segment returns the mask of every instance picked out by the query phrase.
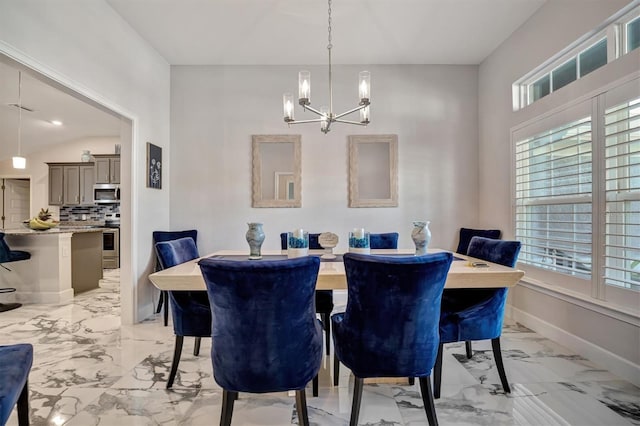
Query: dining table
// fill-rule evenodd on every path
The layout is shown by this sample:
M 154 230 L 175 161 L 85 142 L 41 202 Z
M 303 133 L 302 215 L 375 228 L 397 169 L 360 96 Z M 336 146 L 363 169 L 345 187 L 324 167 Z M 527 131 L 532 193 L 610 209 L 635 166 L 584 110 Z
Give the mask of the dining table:
M 524 275 L 522 270 L 517 269 L 455 253 L 444 288 L 498 288 L 515 286 Z M 200 259 L 211 257 L 232 260 L 258 262 L 264 260 L 287 259 L 287 250 L 262 250 L 262 260 L 249 260 L 249 251 L 233 250 L 220 250 L 205 256 L 150 274 L 149 278 L 155 287 L 161 290 L 172 291 L 183 291 L 206 290 L 205 282 L 198 264 Z M 321 250 L 310 250 L 308 255 L 321 257 L 320 267 L 316 284 L 316 290 L 347 290 L 346 272 L 342 258 L 342 253 L 336 253 L 334 259 L 327 259 L 322 257 L 325 252 Z M 376 249 L 371 251 L 370 255 L 395 256 L 410 256 L 415 254 L 415 249 Z M 447 250 L 435 249 L 429 249 L 429 253 L 435 253 Z

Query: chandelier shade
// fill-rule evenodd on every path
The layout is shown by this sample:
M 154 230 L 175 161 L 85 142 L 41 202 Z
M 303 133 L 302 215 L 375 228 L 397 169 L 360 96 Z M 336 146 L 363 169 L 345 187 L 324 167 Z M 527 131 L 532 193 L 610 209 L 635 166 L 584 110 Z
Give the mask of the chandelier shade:
M 318 109 L 311 106 L 311 72 L 304 70 L 299 72 L 298 79 L 298 104 L 302 106 L 304 111 L 309 111 L 321 117 L 316 119 L 298 120 L 295 119 L 295 107 L 292 93 L 285 93 L 283 96 L 283 108 L 284 120 L 286 124 L 320 123 L 320 128 L 322 132 L 326 134 L 330 131 L 331 124 L 335 122 L 365 126 L 369 124 L 370 120 L 371 78 L 369 71 L 363 71 L 359 73 L 358 84 L 358 94 L 359 98 L 357 106 L 345 112 L 339 114 L 333 113 L 332 70 L 331 51 L 333 46 L 331 33 L 332 29 L 331 6 L 331 0 L 328 0 L 328 43 L 327 48 L 328 52 L 329 96 L 329 106 Z M 341 117 L 360 111 L 360 121 L 345 120 Z
M 18 105 L 17 103 L 18 111 L 17 148 L 17 155 L 12 157 L 12 162 L 13 168 L 18 169 L 26 169 L 26 158 L 21 156 L 21 129 L 22 113 L 21 94 L 21 90 L 22 74 L 20 70 L 18 73 Z

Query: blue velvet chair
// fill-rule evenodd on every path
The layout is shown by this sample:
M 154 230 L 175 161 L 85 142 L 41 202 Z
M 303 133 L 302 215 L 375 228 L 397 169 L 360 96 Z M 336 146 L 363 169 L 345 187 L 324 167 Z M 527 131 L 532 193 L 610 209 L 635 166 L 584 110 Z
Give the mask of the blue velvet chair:
M 29 252 L 16 250 L 11 250 L 5 240 L 5 233 L 0 232 L 0 266 L 7 271 L 12 271 L 3 264 L 8 263 L 30 259 L 31 256 Z M 18 308 L 23 305 L 19 303 L 0 303 L 0 313 Z M 5 293 L 11 293 L 17 290 L 14 288 L 0 288 L 0 294 Z
M 500 342 L 507 292 L 508 288 L 489 288 L 485 289 L 451 289 L 444 292 L 442 299 L 442 307 L 440 319 L 440 342 L 434 374 L 434 397 L 439 399 L 441 383 L 443 343 L 491 339 L 493 353 L 497 368 L 503 388 L 507 394 L 511 391 L 507 380 L 501 355 Z M 472 237 L 467 253 L 469 256 L 510 267 L 515 267 L 521 246 L 520 241 L 512 241 L 498 240 L 480 237 Z
M 397 249 L 398 245 L 398 239 L 399 235 L 396 231 L 391 233 L 384 233 L 370 234 L 370 249 Z
M 459 232 L 459 243 L 456 252 L 461 254 L 466 255 L 471 239 L 475 236 L 494 239 L 501 239 L 501 230 L 495 229 L 480 229 L 466 228 L 462 227 Z M 465 342 L 466 355 L 469 360 L 472 356 L 472 345 L 470 341 Z M 448 290 L 445 290 L 445 296 Z
M 0 425 L 5 425 L 10 417 L 13 408 L 17 403 L 18 423 L 21 426 L 29 425 L 29 401 L 28 378 L 33 362 L 33 348 L 31 344 L 17 344 L 13 345 L 0 346 Z
M 185 237 L 189 237 L 193 239 L 197 247 L 197 230 L 174 231 L 154 231 L 152 235 L 154 247 L 157 242 L 162 242 L 174 240 Z M 169 300 L 169 296 L 167 291 L 161 291 L 156 313 L 160 313 L 160 312 L 164 306 L 163 314 L 164 316 L 164 325 L 168 326 Z M 159 272 L 162 268 L 156 254 L 156 262 L 154 270 Z M 193 354 L 197 356 L 197 353 Z
M 459 235 L 459 242 L 457 247 L 456 252 L 461 254 L 466 255 L 470 243 L 472 238 L 476 236 L 493 239 L 501 239 L 501 230 L 495 229 L 480 229 L 464 228 L 460 228 Z
M 332 316 L 335 353 L 334 366 L 338 366 L 340 361 L 350 369 L 355 377 L 355 383 L 350 425 L 357 425 L 364 378 L 373 377 L 418 377 L 426 413 L 429 425 L 436 425 L 437 421 L 430 381 L 431 372 L 435 362 L 439 343 L 439 332 L 438 328 L 442 293 L 453 256 L 448 252 L 418 256 L 376 256 L 348 253 L 343 255 L 348 287 L 348 299 L 346 311 Z
M 331 332 L 330 315 L 334 307 L 332 290 L 317 290 L 315 293 L 315 299 L 316 313 L 320 314 L 325 332 L 325 346 L 326 354 L 330 355 Z M 322 250 L 323 248 L 319 243 L 318 239 L 320 234 L 318 233 L 309 233 L 309 250 Z M 280 233 L 281 245 L 281 250 L 287 250 L 287 233 Z
M 196 337 L 194 355 L 198 355 L 200 346 L 200 337 L 211 337 L 211 311 L 206 291 L 168 291 L 174 330 L 176 336 L 173 360 L 166 387 L 171 388 L 175 378 L 182 351 L 184 336 L 191 336 Z M 194 241 L 190 236 L 174 240 L 156 243 L 155 248 L 162 270 L 167 268 L 198 258 L 198 251 Z
M 223 402 L 220 425 L 230 425 L 233 411 L 233 405 L 238 392 L 261 393 L 295 390 L 299 425 L 308 425 L 305 390 L 306 385 L 312 380 L 316 381 L 322 358 L 322 331 L 315 312 L 314 295 L 320 260 L 313 256 L 281 260 L 239 261 L 210 258 L 200 260 L 199 264 L 205 281 L 212 311 L 212 342 L 211 357 L 215 381 L 223 388 Z

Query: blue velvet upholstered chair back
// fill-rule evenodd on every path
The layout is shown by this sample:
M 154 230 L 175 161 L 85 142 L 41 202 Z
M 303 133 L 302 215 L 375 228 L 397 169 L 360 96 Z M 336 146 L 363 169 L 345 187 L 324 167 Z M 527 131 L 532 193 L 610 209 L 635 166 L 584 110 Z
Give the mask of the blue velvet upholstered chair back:
M 440 330 L 442 343 L 465 341 L 492 339 L 500 336 L 503 324 L 504 312 L 508 288 L 492 289 L 457 289 L 453 291 L 446 290 L 443 299 L 443 309 Z M 515 266 L 521 246 L 520 241 L 509 241 L 492 239 L 480 237 L 473 237 L 470 243 L 467 254 L 468 256 L 511 267 Z
M 182 238 L 188 237 L 193 239 L 195 245 L 197 248 L 197 237 L 198 231 L 194 229 L 193 230 L 175 231 L 155 231 L 152 233 L 153 241 L 154 245 L 159 242 L 163 242 L 175 240 Z M 156 271 L 162 269 L 162 266 L 158 258 L 157 259 Z
M 310 256 L 284 260 L 238 261 L 210 258 L 200 260 L 199 264 L 205 281 L 212 311 L 212 346 L 211 353 L 214 377 L 217 383 L 226 391 L 260 393 L 303 389 L 318 373 L 322 356 L 322 342 L 320 325 L 315 317 L 314 294 L 320 261 L 318 257 Z
M 29 252 L 16 250 L 11 250 L 5 240 L 5 233 L 0 232 L 0 264 L 30 259 L 31 256 Z
M 442 298 L 442 310 L 440 320 L 440 331 L 441 345 L 445 343 L 464 341 L 468 343 L 467 352 L 468 357 L 472 356 L 469 342 L 476 340 L 492 340 L 493 351 L 500 378 L 506 393 L 510 391 L 501 357 L 500 340 L 508 288 L 453 289 L 445 291 Z M 510 241 L 493 239 L 476 236 L 472 238 L 468 248 L 467 255 L 471 257 L 514 268 L 522 245 L 519 241 Z M 442 348 L 440 347 L 434 380 L 434 392 L 437 399 L 440 394 L 440 384 Z
M 33 362 L 33 346 L 30 344 L 14 344 L 12 345 L 0 346 L 0 425 L 6 425 L 14 408 L 17 404 L 18 423 L 20 426 L 25 425 L 29 425 L 29 399 L 28 378 Z
M 384 233 L 370 234 L 370 249 L 397 249 L 398 245 L 398 239 L 399 235 L 396 231 L 391 233 Z
M 462 254 L 467 254 L 467 251 L 472 238 L 475 236 L 493 239 L 501 239 L 501 231 L 497 229 L 490 229 L 486 230 L 482 229 L 460 228 L 459 237 L 459 243 L 456 252 Z
M 334 307 L 332 290 L 317 290 L 315 300 L 316 312 L 321 315 L 326 337 L 325 342 L 326 354 L 329 355 L 330 351 L 331 334 L 330 325 L 330 315 Z M 309 250 L 322 250 L 323 248 L 319 243 L 318 239 L 320 234 L 318 233 L 309 233 Z M 281 245 L 281 250 L 287 250 L 287 233 L 280 233 Z
M 211 312 L 207 295 L 205 291 L 168 291 L 174 330 L 176 337 L 173 362 L 167 384 L 167 388 L 171 387 L 176 374 L 182 348 L 183 336 L 189 336 L 196 337 L 196 345 L 194 351 L 194 356 L 199 353 L 200 340 L 198 338 L 211 336 Z M 161 268 L 166 269 L 199 257 L 198 250 L 192 237 L 184 237 L 179 239 L 155 243 L 155 248 Z
M 190 230 L 178 231 L 154 231 L 152 235 L 154 247 L 157 242 L 164 242 L 186 237 L 192 238 L 197 247 L 197 235 L 198 231 L 194 229 Z M 159 313 L 164 305 L 164 325 L 168 326 L 168 315 L 169 297 L 167 291 L 161 291 L 158 306 L 155 313 Z M 163 269 L 156 254 L 156 263 L 154 269 L 156 271 Z
M 358 377 L 420 377 L 429 375 L 434 364 L 439 340 L 438 326 L 440 314 L 441 296 L 452 259 L 452 253 L 443 253 L 421 256 L 402 257 L 394 256 L 371 256 L 346 253 L 344 259 L 348 288 L 348 298 L 346 310 L 343 314 L 333 314 L 335 348 L 338 358 Z
M 0 232 L 0 267 L 9 271 L 12 270 L 3 264 L 8 263 L 30 259 L 31 255 L 29 252 L 16 250 L 11 250 L 5 240 L 5 233 Z M 19 308 L 23 304 L 15 302 L 10 303 L 0 303 L 0 312 L 4 312 Z M 15 292 L 16 288 L 3 287 L 5 288 L 0 288 L 0 292 L 5 293 Z
M 439 342 L 439 325 L 441 297 L 453 256 L 448 252 L 420 256 L 375 256 L 346 253 L 343 258 L 347 277 L 348 297 L 346 312 L 332 315 L 335 352 L 334 375 L 338 374 L 339 361 L 350 368 L 355 377 L 354 392 L 350 425 L 357 425 L 364 377 L 419 377 L 422 396 L 429 425 L 437 424 L 430 382 L 430 375 L 436 360 Z

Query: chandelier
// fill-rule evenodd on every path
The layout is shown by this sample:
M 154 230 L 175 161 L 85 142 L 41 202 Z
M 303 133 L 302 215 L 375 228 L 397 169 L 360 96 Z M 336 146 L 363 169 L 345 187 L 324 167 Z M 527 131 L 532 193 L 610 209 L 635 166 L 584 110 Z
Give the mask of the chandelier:
M 359 102 L 358 106 L 345 112 L 338 114 L 333 113 L 332 72 L 331 51 L 333 46 L 331 30 L 332 32 L 331 5 L 332 1 L 328 0 L 328 43 L 327 47 L 328 53 L 329 99 L 329 108 L 322 106 L 319 110 L 312 107 L 310 99 L 310 71 L 300 71 L 298 78 L 298 102 L 303 108 L 321 117 L 317 119 L 301 120 L 295 120 L 294 111 L 293 94 L 285 93 L 283 97 L 284 121 L 289 125 L 293 124 L 312 123 L 320 123 L 321 131 L 326 134 L 330 131 L 331 124 L 335 122 L 365 126 L 369 124 L 370 86 L 370 73 L 366 71 L 359 72 L 359 82 L 358 86 L 359 98 Z M 348 120 L 341 118 L 358 111 L 360 112 L 360 121 Z

